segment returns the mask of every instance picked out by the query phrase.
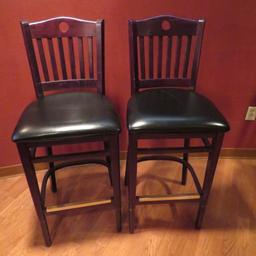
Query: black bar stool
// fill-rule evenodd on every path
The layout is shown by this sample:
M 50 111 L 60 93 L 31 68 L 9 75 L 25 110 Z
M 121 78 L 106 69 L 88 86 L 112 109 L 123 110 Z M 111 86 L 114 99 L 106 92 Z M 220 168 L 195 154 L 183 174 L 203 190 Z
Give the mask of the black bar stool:
M 129 27 L 131 83 L 132 96 L 128 103 L 127 116 L 127 122 L 129 133 L 129 142 L 125 181 L 128 186 L 129 194 L 129 232 L 134 233 L 135 206 L 141 204 L 166 203 L 182 201 L 199 201 L 199 208 L 196 221 L 196 229 L 201 227 L 207 201 L 210 191 L 224 135 L 229 129 L 229 125 L 223 116 L 209 99 L 195 92 L 204 27 L 204 21 L 179 18 L 171 16 L 160 16 L 142 20 L 129 20 Z M 197 194 L 152 196 L 136 196 L 137 163 L 149 160 L 171 160 L 182 164 L 182 184 L 186 185 L 187 171 L 191 174 L 197 190 Z M 202 187 L 193 168 L 188 161 L 188 154 L 196 152 L 208 152 L 208 159 L 204 181 Z M 138 148 L 138 140 L 159 139 L 183 139 L 184 143 L 182 147 Z M 202 145 L 192 146 L 190 142 L 193 138 L 200 139 Z M 183 152 L 183 157 L 170 156 L 170 153 L 178 153 Z
M 121 231 L 121 210 L 119 156 L 119 141 L 120 125 L 118 117 L 112 105 L 105 96 L 104 75 L 104 20 L 90 21 L 66 17 L 58 17 L 33 23 L 21 22 L 22 29 L 37 100 L 28 105 L 17 124 L 12 138 L 17 145 L 35 208 L 39 218 L 45 242 L 48 247 L 52 243 L 49 232 L 46 218 L 47 214 L 55 214 L 66 211 L 95 207 L 110 207 L 115 209 L 117 230 Z M 87 201 L 83 202 L 49 206 L 45 205 L 45 197 L 47 180 L 51 176 L 53 193 L 57 191 L 55 172 L 63 167 L 92 163 L 100 164 L 108 168 L 113 188 L 113 197 L 93 202 Z M 86 142 L 100 142 L 104 144 L 104 149 L 99 151 L 60 154 L 54 154 L 51 146 L 81 143 Z M 35 171 L 34 164 L 40 162 L 49 162 L 49 168 L 44 177 L 40 191 Z M 38 147 L 43 147 L 47 150 L 45 156 L 38 156 L 37 151 Z M 81 88 L 95 88 L 97 93 L 85 91 Z M 47 94 L 48 90 L 56 93 Z

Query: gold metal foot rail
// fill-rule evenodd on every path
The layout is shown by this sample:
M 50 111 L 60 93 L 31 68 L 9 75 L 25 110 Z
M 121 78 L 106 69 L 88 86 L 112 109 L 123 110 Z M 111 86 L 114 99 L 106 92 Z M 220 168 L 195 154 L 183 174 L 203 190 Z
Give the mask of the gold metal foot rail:
M 90 207 L 99 206 L 108 205 L 112 204 L 112 200 L 110 199 L 104 199 L 106 200 L 101 200 L 89 202 L 71 203 L 57 205 L 47 206 L 46 209 L 46 213 L 50 214 L 51 213 L 58 213 L 60 212 L 69 210 L 74 209 L 88 208 Z
M 199 201 L 200 199 L 200 195 L 198 194 L 185 194 L 183 195 L 160 195 L 154 196 L 156 195 L 137 196 L 136 198 L 137 204 L 151 204 L 158 203 L 156 204 L 162 203 L 166 203 L 182 201 Z

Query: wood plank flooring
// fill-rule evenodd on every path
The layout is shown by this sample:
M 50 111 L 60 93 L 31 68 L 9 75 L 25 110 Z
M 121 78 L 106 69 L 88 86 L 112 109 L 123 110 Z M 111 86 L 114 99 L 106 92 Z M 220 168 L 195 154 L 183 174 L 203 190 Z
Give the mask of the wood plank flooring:
M 79 255 L 117 255 L 121 256 L 132 255 L 179 255 L 189 256 L 198 255 L 202 256 L 207 255 L 235 255 L 252 256 L 256 255 L 256 160 L 248 159 L 220 159 L 208 205 L 203 225 L 203 229 L 199 231 L 194 229 L 194 224 L 197 208 L 197 203 L 174 203 L 170 205 L 152 205 L 138 206 L 136 211 L 137 219 L 137 228 L 135 234 L 129 234 L 127 218 L 127 191 L 123 184 L 125 162 L 122 161 L 123 232 L 116 234 L 114 212 L 110 210 L 100 211 L 87 211 L 74 215 L 52 216 L 48 217 L 54 244 L 49 248 L 45 247 L 42 237 L 40 228 L 28 189 L 24 175 L 0 178 L 0 256 L 12 255 L 16 256 L 25 255 L 59 255 L 64 256 Z M 80 166 L 57 172 L 58 193 L 53 195 L 48 187 L 47 200 L 48 204 L 65 203 L 72 201 L 83 201 L 98 198 L 105 198 L 112 193 L 106 169 L 95 165 Z M 174 194 L 195 192 L 191 177 L 189 177 L 187 186 L 180 185 L 181 167 L 175 163 L 160 161 L 152 161 L 139 164 L 139 174 L 137 194 L 162 194 L 167 193 Z M 205 163 L 205 158 L 192 158 L 191 162 L 202 181 Z M 43 171 L 38 173 L 38 180 L 42 181 Z

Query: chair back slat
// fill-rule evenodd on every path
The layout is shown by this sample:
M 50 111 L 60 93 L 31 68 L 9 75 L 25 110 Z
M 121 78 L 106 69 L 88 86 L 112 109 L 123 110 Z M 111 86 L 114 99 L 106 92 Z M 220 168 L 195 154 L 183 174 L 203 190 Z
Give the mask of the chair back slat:
M 59 17 L 51 19 L 32 23 L 25 22 L 21 22 L 22 29 L 29 62 L 37 97 L 43 97 L 44 91 L 55 90 L 61 90 L 69 88 L 92 87 L 96 88 L 99 93 L 104 93 L 104 53 L 104 24 L 103 20 L 95 21 L 90 21 L 66 17 Z M 88 74 L 86 68 L 86 67 L 88 67 Z
M 47 65 L 46 61 L 44 48 L 43 45 L 42 39 L 38 38 L 37 39 L 37 43 L 40 59 L 43 71 L 44 79 L 47 81 L 49 81 L 49 74 Z
M 172 54 L 171 56 L 172 52 L 172 36 L 168 36 L 167 47 L 166 62 L 166 78 L 170 78 L 171 62 Z
M 78 37 L 78 42 L 79 62 L 80 72 L 80 76 L 81 78 L 85 78 L 85 72 L 84 57 L 84 50 L 83 41 L 83 37 Z
M 183 69 L 183 78 L 186 78 L 187 77 L 189 62 L 190 58 L 191 44 L 192 40 L 192 36 L 190 35 L 188 36 L 187 37 L 187 41 L 185 55 L 185 59 Z
M 60 58 L 61 68 L 62 72 L 63 80 L 66 80 L 67 78 L 67 74 L 66 65 L 64 51 L 62 38 L 60 37 L 57 38 L 58 41 L 58 45 Z
M 140 66 L 141 78 L 144 79 L 145 79 L 145 58 L 144 43 L 144 37 L 140 36 L 139 39 L 139 45 L 140 61 Z
M 51 38 L 48 38 L 48 44 L 50 56 L 51 63 L 53 72 L 54 80 L 58 80 L 59 78 L 57 67 L 55 54 L 54 49 L 53 42 Z
M 76 79 L 76 68 L 75 59 L 74 50 L 73 39 L 74 38 L 70 37 L 68 39 L 69 54 L 70 62 L 70 66 L 72 79 Z
M 179 77 L 180 59 L 181 60 L 180 58 L 181 54 L 182 38 L 183 37 L 179 35 L 177 38 L 176 54 L 175 65 L 174 77 L 177 78 Z
M 153 79 L 151 78 L 153 78 L 153 72 L 154 64 L 153 60 L 154 62 L 153 46 L 153 36 L 150 35 L 149 38 L 149 78 Z
M 160 79 L 162 76 L 162 62 L 163 46 L 163 38 L 164 37 L 160 36 L 158 38 L 158 66 L 157 77 Z
M 129 20 L 130 57 L 132 89 L 133 93 L 143 88 L 160 87 L 181 87 L 191 89 L 195 89 L 199 64 L 202 40 L 203 36 L 204 24 L 204 20 L 196 20 L 186 19 L 170 16 L 159 16 L 142 20 Z M 147 56 L 144 55 L 147 51 Z

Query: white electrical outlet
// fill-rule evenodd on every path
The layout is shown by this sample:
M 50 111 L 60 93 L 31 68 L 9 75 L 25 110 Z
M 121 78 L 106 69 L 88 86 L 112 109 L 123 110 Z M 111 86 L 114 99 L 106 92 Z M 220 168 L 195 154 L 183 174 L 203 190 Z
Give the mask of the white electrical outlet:
M 246 114 L 245 120 L 255 120 L 256 118 L 256 106 L 249 106 Z

